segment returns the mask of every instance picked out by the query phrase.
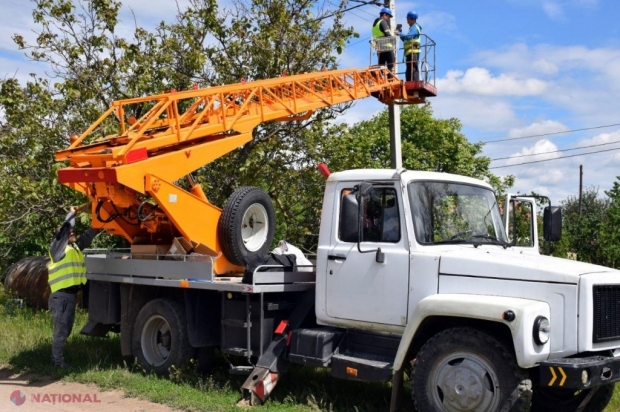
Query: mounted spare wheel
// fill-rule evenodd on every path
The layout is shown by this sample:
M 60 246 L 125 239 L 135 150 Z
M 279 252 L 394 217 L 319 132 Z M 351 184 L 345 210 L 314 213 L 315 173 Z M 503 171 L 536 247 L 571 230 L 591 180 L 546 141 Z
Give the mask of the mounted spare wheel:
M 244 257 L 254 254 L 262 255 L 267 253 L 275 235 L 275 214 L 273 205 L 268 195 L 261 188 L 247 186 L 237 189 L 228 199 L 223 209 L 218 225 L 218 235 L 222 252 L 231 263 L 242 266 L 244 265 Z
M 141 309 L 135 321 L 132 336 L 132 350 L 139 363 L 148 371 L 152 370 L 161 375 L 168 374 L 169 368 L 174 365 L 177 369 L 187 365 L 194 354 L 195 350 L 189 343 L 187 329 L 187 324 L 184 307 L 178 302 L 170 299 L 159 298 L 150 301 Z

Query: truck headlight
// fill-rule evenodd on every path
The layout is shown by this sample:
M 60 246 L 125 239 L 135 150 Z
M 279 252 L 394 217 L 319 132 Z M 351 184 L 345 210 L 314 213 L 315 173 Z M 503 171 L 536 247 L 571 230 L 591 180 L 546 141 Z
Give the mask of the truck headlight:
M 549 321 L 546 317 L 542 316 L 538 316 L 535 320 L 533 330 L 533 336 L 534 340 L 538 345 L 542 345 L 546 344 L 549 340 L 550 336 L 550 330 L 551 330 Z

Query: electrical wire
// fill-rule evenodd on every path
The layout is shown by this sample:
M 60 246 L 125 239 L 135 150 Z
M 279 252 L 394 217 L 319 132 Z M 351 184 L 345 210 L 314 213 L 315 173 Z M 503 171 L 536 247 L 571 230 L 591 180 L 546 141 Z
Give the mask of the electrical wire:
M 499 166 L 489 167 L 489 169 L 495 169 L 512 167 L 531 164 L 544 162 L 565 159 L 573 157 L 583 156 L 600 153 L 613 151 L 620 150 L 620 148 L 615 148 L 613 149 L 609 149 L 591 152 L 571 155 L 557 158 L 532 161 L 515 164 Z
M 569 130 L 565 131 L 553 132 L 541 134 L 524 136 L 520 137 L 499 139 L 495 140 L 484 141 L 480 143 L 486 144 L 502 142 L 516 140 L 531 138 L 537 137 L 541 137 L 554 135 L 572 133 L 582 131 L 592 130 L 611 127 L 620 126 L 620 122 L 616 124 L 604 125 L 586 128 Z
M 607 145 L 620 143 L 620 141 L 616 141 L 614 142 L 610 142 L 579 147 L 575 148 L 565 149 L 558 150 L 545 152 L 529 154 L 517 155 L 505 157 L 491 159 L 491 161 L 503 160 L 507 159 L 511 159 L 523 157 L 537 156 L 539 155 L 555 153 L 585 149 L 593 147 L 597 147 Z
M 375 2 L 370 1 L 368 2 L 364 2 L 358 5 L 342 10 L 329 14 L 326 15 L 316 19 L 313 21 L 320 21 L 333 16 L 339 13 L 343 13 L 357 8 L 371 4 L 375 4 Z
M 372 21 L 365 17 L 361 16 L 358 14 L 354 13 L 354 12 L 349 10 L 347 12 L 361 19 L 365 20 L 369 22 L 373 22 Z M 327 3 L 332 7 L 337 8 L 332 2 L 331 0 Z M 359 10 L 362 11 L 364 10 Z

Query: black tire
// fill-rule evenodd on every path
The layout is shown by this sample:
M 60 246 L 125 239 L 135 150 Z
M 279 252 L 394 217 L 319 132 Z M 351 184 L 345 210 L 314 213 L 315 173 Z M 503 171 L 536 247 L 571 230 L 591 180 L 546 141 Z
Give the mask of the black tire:
M 273 205 L 268 195 L 261 188 L 247 186 L 237 189 L 228 199 L 223 209 L 218 225 L 218 236 L 223 254 L 232 263 L 241 266 L 245 265 L 243 258 L 251 254 L 263 255 L 268 252 L 275 234 L 275 213 Z M 265 224 L 264 219 L 268 220 Z
M 580 391 L 573 390 L 542 387 L 535 387 L 532 402 L 532 412 L 570 412 L 577 411 L 584 400 L 594 388 Z M 599 387 L 585 407 L 581 412 L 601 412 L 607 407 L 613 396 L 615 384 L 608 384 Z
M 132 350 L 139 363 L 148 371 L 153 371 L 158 374 L 167 375 L 171 366 L 181 368 L 189 363 L 195 352 L 188 339 L 187 325 L 184 307 L 178 301 L 162 298 L 149 301 L 141 310 L 135 320 L 132 336 Z
M 468 328 L 453 328 L 439 333 L 425 343 L 417 355 L 414 362 L 411 380 L 412 394 L 416 410 L 438 412 L 445 411 L 508 412 L 525 412 L 529 410 L 532 396 L 531 382 L 526 371 L 518 366 L 512 354 L 496 339 L 480 331 Z

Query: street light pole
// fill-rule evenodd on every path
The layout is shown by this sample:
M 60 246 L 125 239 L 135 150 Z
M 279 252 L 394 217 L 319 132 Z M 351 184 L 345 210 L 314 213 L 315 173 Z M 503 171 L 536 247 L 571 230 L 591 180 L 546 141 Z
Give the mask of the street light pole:
M 391 167 L 395 169 L 402 167 L 402 158 L 400 116 L 400 106 L 391 103 L 388 108 L 389 116 L 390 138 L 390 153 Z M 392 33 L 395 33 L 396 25 L 395 0 L 385 0 L 384 4 L 392 10 L 393 15 L 390 21 L 391 29 Z M 398 60 L 398 40 L 394 46 L 395 60 Z M 395 63 L 394 70 L 397 73 L 399 67 Z

